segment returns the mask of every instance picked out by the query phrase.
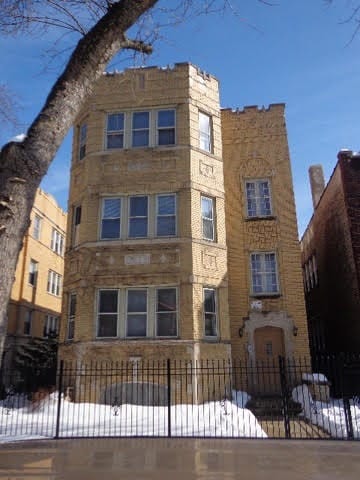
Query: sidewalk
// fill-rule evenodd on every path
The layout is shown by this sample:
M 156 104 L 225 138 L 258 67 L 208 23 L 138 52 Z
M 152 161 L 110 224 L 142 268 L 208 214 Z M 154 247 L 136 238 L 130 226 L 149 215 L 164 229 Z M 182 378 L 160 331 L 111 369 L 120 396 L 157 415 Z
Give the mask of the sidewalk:
M 45 479 L 58 480 L 143 480 L 147 479 L 186 480 L 258 479 L 271 480 L 358 480 L 360 473 L 360 442 L 322 441 L 228 440 L 186 439 L 133 439 L 83 439 L 50 441 L 46 440 L 0 445 L 0 480 L 41 480 Z

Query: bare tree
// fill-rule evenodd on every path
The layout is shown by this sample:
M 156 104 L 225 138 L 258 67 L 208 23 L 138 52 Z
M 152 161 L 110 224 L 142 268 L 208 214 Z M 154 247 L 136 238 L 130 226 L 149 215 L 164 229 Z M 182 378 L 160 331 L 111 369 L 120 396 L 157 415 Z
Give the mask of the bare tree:
M 0 125 L 11 125 L 16 126 L 17 122 L 16 112 L 18 107 L 18 102 L 15 97 L 14 93 L 9 89 L 7 85 L 3 84 L 0 84 Z

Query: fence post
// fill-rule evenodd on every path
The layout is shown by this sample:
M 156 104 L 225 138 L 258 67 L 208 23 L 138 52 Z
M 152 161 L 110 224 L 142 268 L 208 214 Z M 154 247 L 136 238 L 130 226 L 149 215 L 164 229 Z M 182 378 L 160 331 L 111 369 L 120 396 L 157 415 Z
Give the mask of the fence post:
M 63 382 L 63 378 L 64 362 L 62 359 L 60 362 L 59 376 L 58 379 L 58 398 L 57 411 L 56 426 L 55 439 L 59 439 L 60 421 L 61 405 L 61 401 Z
M 345 417 L 346 428 L 348 437 L 348 440 L 353 440 L 354 438 L 354 433 L 353 429 L 351 412 L 349 398 L 348 396 L 344 396 L 343 400 Z
M 285 435 L 287 439 L 291 438 L 290 424 L 289 411 L 288 397 L 287 386 L 286 371 L 285 360 L 283 356 L 279 356 L 279 362 L 280 376 L 282 396 L 283 409 L 284 421 Z
M 167 403 L 168 409 L 167 407 L 168 419 L 168 437 L 171 437 L 171 368 L 170 359 L 167 359 Z

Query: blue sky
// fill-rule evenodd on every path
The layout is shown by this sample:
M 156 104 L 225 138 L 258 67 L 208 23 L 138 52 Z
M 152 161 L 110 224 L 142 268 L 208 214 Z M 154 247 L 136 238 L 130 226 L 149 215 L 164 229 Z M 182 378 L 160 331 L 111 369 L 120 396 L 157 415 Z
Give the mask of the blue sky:
M 351 0 L 336 0 L 334 6 L 326 7 L 323 0 L 276 0 L 276 5 L 268 6 L 254 0 L 239 0 L 234 2 L 240 12 L 239 16 L 228 14 L 199 16 L 163 32 L 165 38 L 156 44 L 154 54 L 146 61 L 148 65 L 165 65 L 188 60 L 215 75 L 220 81 L 222 107 L 242 107 L 246 105 L 266 106 L 271 103 L 285 102 L 288 134 L 299 228 L 301 235 L 312 213 L 312 204 L 308 178 L 308 168 L 311 164 L 322 163 L 327 181 L 335 165 L 337 152 L 342 148 L 360 149 L 358 113 L 360 109 L 359 83 L 360 77 L 360 34 L 350 42 L 355 25 L 340 22 L 350 13 Z M 55 38 L 55 34 L 36 38 L 0 38 L 1 63 L 0 83 L 7 83 L 20 103 L 19 118 L 21 125 L 16 129 L 1 124 L 0 133 L 0 144 L 6 143 L 12 135 L 24 132 L 41 107 L 56 77 L 61 71 L 63 65 L 60 60 L 48 67 L 44 51 Z M 63 208 L 67 209 L 67 196 L 71 142 L 71 132 L 65 140 L 41 187 L 53 194 Z M 113 66 L 120 70 L 129 65 L 119 57 L 114 60 Z

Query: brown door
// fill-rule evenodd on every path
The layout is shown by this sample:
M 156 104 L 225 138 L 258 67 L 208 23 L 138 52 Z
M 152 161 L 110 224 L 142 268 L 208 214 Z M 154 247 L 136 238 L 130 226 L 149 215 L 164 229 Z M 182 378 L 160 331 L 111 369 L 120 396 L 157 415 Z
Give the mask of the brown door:
M 279 365 L 278 356 L 285 356 L 284 339 L 284 334 L 282 328 L 267 326 L 255 330 L 254 336 L 255 344 L 256 366 L 258 379 L 257 383 L 259 390 L 259 394 L 274 394 L 279 393 L 281 389 Z

